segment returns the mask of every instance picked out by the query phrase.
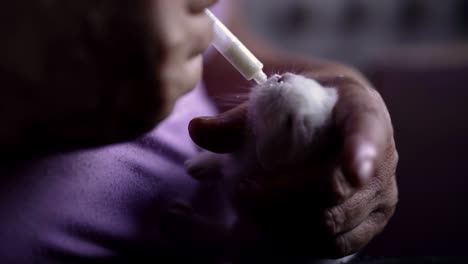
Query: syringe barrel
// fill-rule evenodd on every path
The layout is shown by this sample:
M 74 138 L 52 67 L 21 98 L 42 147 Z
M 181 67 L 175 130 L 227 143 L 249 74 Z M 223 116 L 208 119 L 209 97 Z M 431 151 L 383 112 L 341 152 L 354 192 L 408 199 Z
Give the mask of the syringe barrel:
M 258 83 L 264 82 L 267 78 L 263 71 L 263 64 L 249 51 L 227 27 L 207 9 L 206 12 L 213 22 L 214 32 L 213 40 L 212 44 L 243 76 L 245 79 L 250 80 L 254 79 Z

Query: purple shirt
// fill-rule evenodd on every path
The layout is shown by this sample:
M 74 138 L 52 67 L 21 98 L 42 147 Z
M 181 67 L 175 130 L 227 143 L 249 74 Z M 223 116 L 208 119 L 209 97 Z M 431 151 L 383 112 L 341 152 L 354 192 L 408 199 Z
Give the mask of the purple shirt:
M 92 150 L 60 155 L 21 165 L 15 169 L 11 169 L 2 178 L 12 179 L 0 187 L 0 242 L 0 263 L 48 263 L 56 261 L 60 263 L 76 260 L 111 260 L 136 253 L 150 246 L 155 254 L 169 250 L 166 242 L 158 229 L 158 222 L 162 213 L 176 201 L 186 201 L 190 203 L 191 197 L 199 184 L 186 174 L 183 165 L 185 160 L 197 154 L 199 150 L 192 142 L 188 134 L 187 126 L 192 117 L 215 114 L 215 109 L 208 100 L 202 87 L 198 87 L 178 101 L 172 114 L 155 128 L 152 132 L 133 142 L 104 147 Z
M 172 114 L 151 132 L 136 141 L 89 150 L 58 155 L 23 164 L 13 165 L 0 163 L 0 169 L 3 173 L 2 179 L 8 179 L 0 185 L 0 263 L 115 263 L 128 257 L 133 262 L 142 263 L 134 259 L 143 255 L 154 258 L 152 263 L 167 263 L 167 257 L 182 256 L 186 249 L 176 246 L 161 234 L 160 223 L 163 215 L 169 207 L 181 201 L 191 205 L 195 201 L 203 206 L 210 207 L 209 196 L 205 200 L 200 195 L 204 190 L 199 182 L 193 179 L 186 173 L 183 165 L 186 160 L 198 154 L 200 150 L 190 139 L 187 127 L 190 120 L 195 117 L 216 114 L 216 109 L 209 100 L 201 84 L 190 93 L 179 99 Z M 223 0 L 212 10 L 219 15 L 222 14 Z M 335 261 L 323 261 L 317 263 L 335 263 Z M 206 56 L 214 52 L 211 48 Z M 195 259 L 190 259 L 194 263 L 198 263 Z M 215 203 L 215 209 L 220 206 Z

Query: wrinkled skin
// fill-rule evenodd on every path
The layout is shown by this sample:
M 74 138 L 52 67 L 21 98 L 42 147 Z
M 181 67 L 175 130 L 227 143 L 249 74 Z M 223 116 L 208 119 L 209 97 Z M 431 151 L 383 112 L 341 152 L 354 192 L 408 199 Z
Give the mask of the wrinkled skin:
M 204 237 L 203 244 L 196 240 L 190 242 L 201 251 L 216 249 L 219 253 L 236 247 L 235 243 L 242 244 L 242 254 L 267 256 L 274 259 L 282 255 L 294 256 L 337 258 L 349 255 L 360 250 L 382 231 L 394 213 L 398 199 L 398 193 L 395 175 L 398 159 L 390 116 L 381 97 L 362 76 L 340 66 L 327 65 L 315 67 L 305 74 L 316 79 L 323 85 L 337 88 L 340 97 L 333 114 L 334 126 L 325 149 L 317 157 L 311 157 L 309 162 L 304 167 L 284 168 L 275 175 L 267 175 L 260 172 L 254 175 L 247 175 L 239 188 L 238 206 L 251 229 L 259 233 L 261 237 L 260 241 L 243 238 L 243 234 L 229 233 L 222 227 L 203 218 L 195 212 L 186 208 L 182 210 L 175 208 L 173 212 L 174 219 L 178 219 L 182 230 L 198 233 Z M 236 150 L 242 143 L 249 130 L 246 126 L 246 105 L 242 105 L 215 117 L 199 118 L 192 121 L 190 125 L 191 136 L 202 148 L 221 153 L 228 153 Z
M 203 12 L 204 8 L 213 4 L 216 0 L 164 0 L 112 1 L 108 0 L 94 1 L 53 1 L 29 0 L 25 1 L 8 1 L 0 3 L 0 34 L 3 40 L 0 46 L 0 117 L 4 125 L 0 130 L 0 151 L 13 155 L 25 156 L 105 144 L 132 139 L 150 130 L 171 111 L 176 98 L 192 89 L 200 79 L 202 66 L 201 53 L 207 48 L 211 38 L 211 23 Z

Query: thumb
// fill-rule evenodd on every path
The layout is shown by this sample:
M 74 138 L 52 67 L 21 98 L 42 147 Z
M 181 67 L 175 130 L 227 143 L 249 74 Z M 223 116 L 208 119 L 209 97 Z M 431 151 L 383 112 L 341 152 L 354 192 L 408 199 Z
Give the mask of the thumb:
M 246 135 L 247 127 L 246 121 L 247 115 L 247 105 L 245 103 L 241 105 L 217 116 L 213 117 L 200 117 L 192 120 L 189 125 L 189 132 L 192 139 L 199 146 L 207 150 L 218 153 L 228 153 L 237 150 L 243 143 Z

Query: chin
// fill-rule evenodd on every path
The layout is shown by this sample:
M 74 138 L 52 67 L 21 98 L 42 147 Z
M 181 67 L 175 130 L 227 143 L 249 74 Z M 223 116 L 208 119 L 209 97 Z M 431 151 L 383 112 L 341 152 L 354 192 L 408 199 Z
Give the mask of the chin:
M 185 86 L 182 90 L 186 93 L 190 91 L 196 87 L 201 80 L 202 79 L 203 65 L 203 59 L 202 55 L 198 55 L 190 60 L 189 61 L 185 66 L 186 67 L 184 79 L 187 80 L 187 84 L 185 84 Z

